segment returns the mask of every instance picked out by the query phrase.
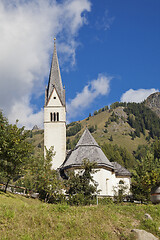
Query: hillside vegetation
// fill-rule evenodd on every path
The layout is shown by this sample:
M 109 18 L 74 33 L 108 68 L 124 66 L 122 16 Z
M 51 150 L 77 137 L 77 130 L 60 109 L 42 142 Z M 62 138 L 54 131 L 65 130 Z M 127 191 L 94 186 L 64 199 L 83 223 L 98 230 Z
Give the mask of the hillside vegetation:
M 89 113 L 89 115 L 86 119 L 68 124 L 67 127 L 67 149 L 73 149 L 87 126 L 95 139 L 102 148 L 104 152 L 110 161 L 117 161 L 121 164 L 128 168 L 132 169 L 135 164 L 135 158 L 137 158 L 137 155 L 144 155 L 140 153 L 141 148 L 143 152 L 147 150 L 147 147 L 151 149 L 155 140 L 160 138 L 160 119 L 158 113 L 160 112 L 160 108 L 159 101 L 160 93 L 155 93 L 148 97 L 146 101 L 140 104 L 134 103 L 122 103 L 116 102 L 110 105 L 110 109 L 106 106 L 94 112 L 93 114 Z M 44 144 L 43 139 L 44 135 L 43 130 L 38 130 L 34 129 L 33 131 L 30 131 L 29 141 L 32 142 L 35 147 L 35 153 L 39 152 L 43 153 Z
M 86 127 L 89 129 L 95 139 L 102 148 L 104 152 L 110 161 L 117 161 L 121 164 L 128 168 L 132 168 L 135 164 L 135 156 L 137 156 L 137 151 L 140 151 L 141 147 L 139 146 L 145 146 L 146 150 L 148 146 L 152 146 L 155 140 L 160 138 L 160 119 L 156 113 L 158 111 L 156 107 L 157 105 L 157 100 L 156 95 L 159 99 L 159 95 L 153 94 L 147 99 L 145 103 L 138 104 L 136 103 L 122 103 L 116 102 L 111 105 L 109 110 L 108 106 L 107 106 L 94 112 L 92 116 L 90 112 L 90 114 L 86 119 L 76 122 L 72 122 L 67 125 L 67 149 L 73 149 L 77 143 L 82 134 Z M 33 143 L 36 148 L 36 152 L 43 152 L 44 143 L 43 142 L 43 130 L 34 130 L 30 132 L 30 136 L 29 141 Z M 148 107 L 150 106 L 154 107 L 155 112 L 154 112 Z M 153 100 L 149 106 L 149 99 Z M 156 103 L 156 106 L 152 103 Z
M 160 232 L 158 228 L 160 225 L 160 205 L 138 205 L 132 204 L 130 205 L 126 204 L 120 205 L 111 203 L 102 205 L 101 202 L 97 207 L 96 205 L 90 206 L 80 206 L 76 207 L 63 204 L 46 204 L 38 200 L 30 199 L 17 195 L 0 192 L 0 239 L 5 239 L 10 240 L 14 239 L 19 240 L 35 240 L 46 239 L 67 240 L 74 239 L 85 240 L 94 239 L 117 240 L 119 239 L 124 240 L 135 239 L 131 233 L 131 230 L 135 228 L 144 229 L 154 234 L 155 236 L 160 237 Z M 153 217 L 153 221 L 144 218 L 144 213 L 148 213 Z

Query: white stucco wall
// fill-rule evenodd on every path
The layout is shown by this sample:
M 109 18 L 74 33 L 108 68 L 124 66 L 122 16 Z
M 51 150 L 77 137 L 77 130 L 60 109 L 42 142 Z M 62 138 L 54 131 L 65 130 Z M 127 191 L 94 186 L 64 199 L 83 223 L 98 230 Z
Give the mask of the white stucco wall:
M 98 190 L 102 190 L 100 192 L 100 195 L 106 195 L 113 196 L 113 186 L 115 183 L 115 173 L 112 172 L 112 171 L 101 168 L 100 169 L 96 169 L 98 170 L 94 175 L 94 179 L 98 184 Z
M 123 180 L 125 185 L 129 187 L 128 188 L 127 194 L 131 193 L 130 192 L 129 190 L 130 188 L 130 184 L 131 182 L 130 177 L 116 177 L 115 172 L 113 172 L 107 169 L 101 168 L 95 170 L 99 170 L 95 173 L 94 172 L 93 178 L 98 184 L 97 190 L 101 190 L 99 194 L 101 196 L 109 196 L 113 197 L 115 193 L 114 191 L 114 187 L 118 187 L 120 179 L 121 180 Z M 76 173 L 80 171 L 79 170 L 75 170 Z
M 54 149 L 56 153 L 55 157 L 53 159 L 52 164 L 52 168 L 55 169 L 59 168 L 64 161 L 66 156 L 66 111 L 64 105 L 63 107 L 55 90 L 53 92 L 47 106 L 44 107 L 44 147 L 45 145 L 48 150 L 51 146 L 54 146 Z M 59 121 L 51 121 L 51 113 L 55 112 L 56 114 L 59 113 Z
M 121 180 L 123 181 L 125 186 L 127 186 L 127 188 L 126 193 L 129 194 L 130 192 L 130 186 L 131 182 L 130 177 L 126 177 L 120 176 L 122 177 L 116 177 L 115 173 L 109 170 L 102 168 L 100 168 L 98 172 L 94 174 L 94 179 L 98 184 L 98 190 L 102 190 L 100 191 L 100 195 L 114 196 L 114 188 L 117 188 L 119 185 L 119 181 Z

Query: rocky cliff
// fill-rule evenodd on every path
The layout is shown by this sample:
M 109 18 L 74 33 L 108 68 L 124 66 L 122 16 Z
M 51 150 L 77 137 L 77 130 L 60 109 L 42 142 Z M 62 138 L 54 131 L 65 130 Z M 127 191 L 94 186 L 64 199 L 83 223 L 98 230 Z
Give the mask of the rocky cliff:
M 160 117 L 160 92 L 157 92 L 152 94 L 146 99 L 145 104 L 147 106 L 153 111 Z

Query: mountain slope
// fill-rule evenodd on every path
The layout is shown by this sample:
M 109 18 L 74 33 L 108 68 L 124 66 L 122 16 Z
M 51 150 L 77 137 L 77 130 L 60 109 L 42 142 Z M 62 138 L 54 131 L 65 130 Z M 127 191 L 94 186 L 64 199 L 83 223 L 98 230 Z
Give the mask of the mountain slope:
M 152 94 L 146 99 L 145 104 L 147 106 L 160 117 L 160 92 L 157 92 Z
M 73 122 L 67 125 L 67 149 L 73 149 L 87 126 L 95 139 L 102 148 L 109 159 L 119 159 L 119 163 L 132 168 L 134 164 L 135 159 L 133 155 L 137 149 L 139 145 L 144 145 L 149 146 L 156 138 L 160 138 L 160 119 L 150 108 L 146 107 L 146 104 L 150 104 L 158 112 L 159 104 L 158 100 L 160 96 L 159 93 L 152 95 L 147 99 L 145 103 L 138 104 L 134 103 L 121 103 L 117 102 L 112 104 L 109 110 L 107 106 L 94 112 L 93 117 L 89 113 L 89 117 L 83 120 L 77 122 Z M 35 130 L 30 131 L 29 141 L 32 142 L 35 147 L 35 153 L 39 152 L 43 153 L 44 144 L 43 141 L 43 137 L 44 135 L 43 130 Z M 129 166 L 124 159 L 126 154 L 127 161 L 131 161 L 133 163 Z M 110 149 L 110 154 L 107 153 Z M 116 154 L 113 157 L 113 152 Z
M 122 147 L 125 147 L 131 153 L 137 149 L 138 145 L 143 144 L 147 144 L 146 135 L 145 137 L 142 133 L 140 137 L 136 137 L 133 141 L 130 134 L 135 130 L 128 124 L 127 119 L 127 115 L 124 111 L 124 107 L 116 107 L 118 108 L 112 110 L 108 110 L 101 112 L 96 115 L 90 117 L 78 122 L 78 124 L 81 124 L 81 129 L 78 133 L 73 136 L 71 136 L 67 137 L 67 142 L 74 143 L 69 145 L 72 149 L 78 140 L 85 128 L 86 127 L 90 129 L 96 141 L 101 145 L 105 143 L 116 144 Z M 73 127 L 73 126 L 69 126 L 68 129 L 74 128 Z M 114 119 L 114 115 L 118 116 L 116 117 L 118 118 Z M 108 123 L 105 122 L 110 122 Z

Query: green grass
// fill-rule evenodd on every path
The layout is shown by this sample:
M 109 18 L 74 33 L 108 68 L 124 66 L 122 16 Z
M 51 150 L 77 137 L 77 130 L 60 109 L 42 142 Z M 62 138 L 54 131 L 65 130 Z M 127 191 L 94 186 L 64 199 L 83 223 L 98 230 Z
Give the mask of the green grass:
M 54 239 L 59 240 L 64 239 L 68 240 L 73 239 L 79 239 L 83 240 L 96 239 L 114 240 L 119 239 L 123 240 L 134 239 L 131 233 L 131 229 L 136 228 L 140 228 L 149 231 L 159 238 L 160 236 L 160 232 L 158 228 L 160 225 L 160 206 L 146 205 L 139 205 L 127 204 L 119 205 L 113 204 L 93 206 L 80 206 L 76 207 L 63 204 L 58 204 L 56 205 L 43 203 L 38 200 L 30 199 L 17 195 L 0 192 L 0 239 L 6 239 L 27 240 Z M 153 217 L 153 221 L 145 220 L 144 215 L 145 213 L 149 213 Z

